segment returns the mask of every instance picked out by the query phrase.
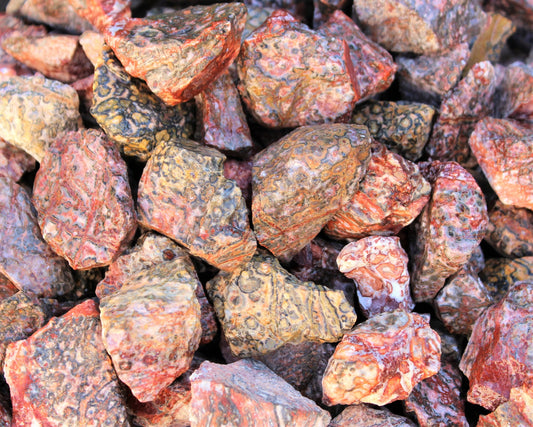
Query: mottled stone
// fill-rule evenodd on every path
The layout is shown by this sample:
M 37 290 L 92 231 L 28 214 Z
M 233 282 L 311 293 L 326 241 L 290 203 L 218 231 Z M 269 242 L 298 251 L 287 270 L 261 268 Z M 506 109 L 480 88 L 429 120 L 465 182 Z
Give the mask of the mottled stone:
M 254 227 L 259 243 L 278 257 L 289 259 L 313 239 L 340 208 L 349 201 L 365 173 L 370 157 L 371 140 L 367 129 L 361 126 L 340 124 L 321 125 L 300 127 L 259 153 L 254 157 L 253 174 L 253 192 L 252 215 Z
M 23 76 L 11 78 L 0 83 L 0 137 L 30 154 L 38 161 L 41 161 L 50 143 L 62 132 L 75 130 L 82 125 L 79 110 L 79 101 L 76 91 L 68 85 L 38 75 L 27 77 Z
M 492 188 L 496 193 L 501 201 L 505 204 L 526 208 L 533 210 L 533 128 L 523 125 L 518 121 L 502 119 L 486 118 L 478 123 L 469 141 L 470 147 Z
M 331 419 L 329 413 L 320 408 L 312 401 L 302 396 L 291 386 L 258 361 L 250 360 L 243 360 L 227 365 L 220 365 L 206 361 L 200 367 L 191 377 L 192 400 L 191 405 L 191 427 L 207 426 L 246 426 L 265 427 L 275 425 L 285 425 L 326 427 Z
M 53 141 L 41 162 L 40 168 L 35 178 L 33 198 L 43 236 L 55 252 L 67 259 L 73 269 L 88 269 L 108 265 L 130 244 L 137 226 L 134 206 L 128 179 L 127 168 L 115 145 L 99 130 L 86 129 L 75 132 L 68 132 Z
M 207 290 L 232 351 L 236 355 L 242 357 L 265 354 L 275 350 L 285 344 L 298 344 L 305 341 L 326 342 L 336 342 L 352 327 L 356 319 L 355 311 L 346 300 L 342 291 L 334 291 L 310 282 L 302 282 L 282 268 L 276 259 L 267 254 L 257 254 L 247 265 L 231 274 L 221 273 L 207 283 Z
M 103 32 L 115 23 L 127 21 L 131 19 L 131 14 L 130 5 L 131 1 L 127 0 L 67 0 L 79 16 L 91 23 L 98 31 Z
M 93 300 L 87 300 L 74 308 L 60 318 L 54 318 L 26 340 L 10 344 L 7 349 L 4 371 L 6 380 L 10 387 L 13 406 L 13 425 L 82 426 L 125 426 L 129 425 L 118 379 L 103 345 L 101 335 L 101 328 L 96 305 Z
M 95 68 L 100 61 L 100 56 L 105 48 L 106 47 L 105 43 L 104 36 L 98 32 L 89 30 L 82 33 L 79 38 L 79 43 L 82 47 L 87 57 Z
M 67 264 L 64 259 L 54 253 L 42 237 L 37 221 L 37 214 L 25 189 L 10 179 L 0 177 L 0 230 L 0 273 L 8 278 L 18 289 L 34 293 L 40 296 L 61 296 L 69 293 L 74 287 L 73 279 Z
M 524 27 L 530 29 L 533 27 L 533 6 L 529 0 L 490 0 L 485 3 L 485 7 L 499 11 L 511 19 L 520 27 Z
M 203 146 L 193 141 L 181 139 L 159 144 L 156 148 L 143 171 L 139 187 L 138 208 L 140 224 L 166 235 L 187 248 L 193 255 L 198 256 L 218 268 L 229 271 L 248 261 L 255 254 L 256 242 L 248 221 L 248 213 L 240 190 L 234 181 L 223 178 L 223 164 L 225 157 L 213 148 Z
M 6 277 L 1 274 L 0 275 L 0 302 L 4 299 L 10 297 L 14 295 L 19 291 L 17 287 Z
M 240 81 L 239 88 L 244 104 L 255 119 L 267 127 L 278 128 L 318 124 L 340 120 L 351 113 L 356 101 L 361 98 L 350 58 L 349 45 L 344 41 L 326 36 L 310 29 L 284 10 L 276 10 L 268 19 L 243 42 L 237 62 L 237 68 Z
M 0 424 L 7 427 L 12 425 L 12 422 L 11 411 L 9 411 L 5 404 L 0 402 Z
M 113 50 L 120 61 L 131 76 L 145 80 L 150 89 L 168 105 L 172 105 L 189 100 L 202 91 L 227 68 L 237 55 L 246 18 L 246 7 L 240 3 L 220 3 L 208 6 L 193 6 L 174 13 L 121 21 L 106 29 L 104 33 L 106 42 Z M 202 49 L 202 55 L 198 55 L 198 49 Z
M 533 362 L 530 349 L 532 340 L 533 322 L 533 281 L 517 282 L 498 303 L 490 307 L 479 317 L 474 326 L 473 331 L 460 363 L 460 368 L 468 379 L 470 386 L 467 397 L 469 402 L 474 403 L 492 411 L 510 398 L 510 390 L 515 387 L 526 386 L 533 387 Z
M 235 182 L 240 189 L 243 197 L 246 202 L 246 206 L 250 208 L 252 203 L 252 170 L 253 164 L 251 160 L 226 159 L 224 163 L 224 177 Z
M 472 253 L 468 262 L 463 267 L 468 271 L 473 274 L 478 274 L 485 266 L 485 257 L 483 251 L 480 246 L 477 246 Z
M 246 1 L 245 3 L 247 8 L 247 17 L 244 29 L 242 35 L 242 42 L 255 30 L 262 25 L 275 9 L 270 7 L 267 7 L 262 4 L 259 6 L 247 4 L 251 2 Z M 263 0 L 259 0 L 263 3 Z
M 306 22 L 310 16 L 310 11 L 311 3 L 307 0 L 247 0 L 243 3 L 256 7 L 269 8 L 272 10 L 281 9 L 285 9 L 293 16 L 297 19 L 302 22 Z
M 480 415 L 477 427 L 496 427 L 519 426 L 529 426 L 533 425 L 533 391 L 531 387 L 523 386 L 510 389 L 510 397 L 508 401 L 498 406 L 495 411 L 487 415 Z
M 492 258 L 487 260 L 484 268 L 479 275 L 484 284 L 489 290 L 491 294 L 496 300 L 500 300 L 515 283 L 522 281 L 529 281 L 533 280 L 533 256 L 529 256 L 514 259 L 502 258 Z
M 90 113 L 90 110 L 93 104 L 93 93 L 94 73 L 84 78 L 71 83 L 71 87 L 75 89 L 78 95 L 80 103 L 80 113 L 85 123 L 97 124 L 93 117 Z
M 328 364 L 322 381 L 324 391 L 323 402 L 328 405 L 342 404 L 349 405 L 363 403 L 369 403 L 382 406 L 396 400 L 407 398 L 414 386 L 424 379 L 436 374 L 440 367 L 440 339 L 437 333 L 430 328 L 428 320 L 423 316 L 401 310 L 391 312 L 381 313 L 360 324 L 346 334 L 336 348 Z
M 326 224 L 325 232 L 335 238 L 359 238 L 374 235 L 392 235 L 397 233 L 404 227 L 414 221 L 429 200 L 431 189 L 430 185 L 423 176 L 417 165 L 390 151 L 380 144 L 375 144 L 372 151 L 372 155 L 365 174 L 352 198 L 337 211 L 332 219 Z
M 159 142 L 168 141 L 173 138 L 186 138 L 191 137 L 194 131 L 194 106 L 190 103 L 184 103 L 169 107 L 150 91 L 144 82 L 133 78 L 128 74 L 109 48 L 104 47 L 98 60 L 98 64 L 95 69 L 93 91 L 93 104 L 90 110 L 91 114 L 106 133 L 108 137 L 116 143 L 125 155 L 134 156 L 141 161 L 147 161 L 153 149 Z
M 29 154 L 13 145 L 1 139 L 0 140 L 0 176 L 7 177 L 15 181 L 17 181 L 21 179 L 24 173 L 32 171 L 35 168 L 36 164 L 35 160 Z
M 515 119 L 533 121 L 533 64 L 528 65 L 521 62 L 515 62 L 505 68 L 503 79 L 498 89 L 498 102 L 496 106 L 500 117 L 511 118 Z
M 358 405 L 352 405 L 347 407 L 336 417 L 331 422 L 328 427 L 352 427 L 356 426 L 361 427 L 414 427 L 415 425 L 412 421 L 405 417 L 394 414 L 385 408 L 376 408 L 363 404 Z
M 319 28 L 323 24 L 337 11 L 343 10 L 347 10 L 350 6 L 351 2 L 347 0 L 313 0 L 313 28 Z
M 432 192 L 430 200 L 415 223 L 413 229 L 410 255 L 413 262 L 411 268 L 411 284 L 414 300 L 418 302 L 432 300 L 444 284 L 445 280 L 467 263 L 472 253 L 480 243 L 486 231 L 488 224 L 487 208 L 483 194 L 473 177 L 463 168 L 455 162 L 435 162 L 425 164 L 421 169 L 432 186 Z

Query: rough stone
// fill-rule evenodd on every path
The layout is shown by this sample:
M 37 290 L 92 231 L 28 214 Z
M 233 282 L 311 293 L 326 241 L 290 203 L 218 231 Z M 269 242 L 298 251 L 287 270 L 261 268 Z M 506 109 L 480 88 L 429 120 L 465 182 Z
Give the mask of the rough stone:
M 477 246 L 472 253 L 468 262 L 463 268 L 464 268 L 473 274 L 478 274 L 485 266 L 485 257 L 481 246 Z
M 533 425 L 533 390 L 529 387 L 523 386 L 510 389 L 510 400 L 498 406 L 495 411 L 487 415 L 480 416 L 477 427 L 495 427 L 518 426 L 528 426 Z
M 385 408 L 374 408 L 364 404 L 359 405 L 352 405 L 347 407 L 336 417 L 332 421 L 328 427 L 351 427 L 355 426 L 362 427 L 415 427 L 415 424 L 407 418 L 394 414 Z
M 533 120 L 533 64 L 529 65 L 519 62 L 515 62 L 505 68 L 503 79 L 498 89 L 499 98 L 496 107 L 500 117 L 531 121 Z
M 17 181 L 21 179 L 24 173 L 32 171 L 35 168 L 36 164 L 35 160 L 29 154 L 13 145 L 1 139 L 0 140 L 0 176 L 7 177 L 15 181 Z
M 485 7 L 496 10 L 501 12 L 513 20 L 514 23 L 520 27 L 531 28 L 533 25 L 533 5 L 527 0 L 490 0 L 485 3 Z
M 500 300 L 515 283 L 522 281 L 529 281 L 533 280 L 533 256 L 528 256 L 514 259 L 502 258 L 492 258 L 487 260 L 484 268 L 480 273 L 480 277 L 483 282 L 495 300 Z
M 240 189 L 247 206 L 251 210 L 252 200 L 252 170 L 253 164 L 251 160 L 226 159 L 224 163 L 224 178 L 235 181 L 235 182 Z
M 264 6 L 264 4 L 258 5 L 251 5 L 249 1 L 245 2 L 247 9 L 247 17 L 245 27 L 242 34 L 242 42 L 255 30 L 262 25 L 275 9 L 271 7 Z M 265 2 L 261 0 L 261 4 Z
M 100 61 L 100 56 L 106 47 L 105 43 L 104 36 L 98 32 L 89 30 L 84 32 L 80 35 L 79 42 L 83 49 L 87 57 L 95 68 Z
M 19 291 L 17 287 L 7 278 L 1 274 L 0 275 L 0 304 L 3 299 L 8 298 L 14 295 Z
M 108 28 L 118 22 L 123 22 L 131 19 L 131 14 L 130 5 L 131 1 L 127 0 L 67 0 L 79 16 L 91 23 L 98 31 L 103 32 Z
M 352 331 L 345 334 L 342 340 L 337 346 L 328 364 L 322 381 L 324 391 L 323 402 L 328 405 L 342 404 L 349 405 L 363 403 L 369 403 L 382 406 L 396 400 L 407 398 L 414 386 L 424 379 L 436 374 L 440 368 L 440 338 L 436 332 L 431 329 L 426 318 L 417 314 L 398 310 L 391 312 L 381 313 L 356 326 Z

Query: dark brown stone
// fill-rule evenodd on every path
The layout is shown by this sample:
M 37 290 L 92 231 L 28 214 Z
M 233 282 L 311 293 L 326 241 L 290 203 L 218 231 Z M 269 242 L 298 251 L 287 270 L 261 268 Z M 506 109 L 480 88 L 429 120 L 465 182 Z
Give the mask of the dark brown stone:
M 533 256 L 529 256 L 514 259 L 502 258 L 492 258 L 487 260 L 485 266 L 479 275 L 484 284 L 489 290 L 491 294 L 496 300 L 500 300 L 515 283 L 522 281 L 528 281 L 533 280 Z
M 21 179 L 24 173 L 31 171 L 35 168 L 36 164 L 35 159 L 21 149 L 1 139 L 0 140 L 0 176 L 7 177 L 15 181 L 17 181 Z

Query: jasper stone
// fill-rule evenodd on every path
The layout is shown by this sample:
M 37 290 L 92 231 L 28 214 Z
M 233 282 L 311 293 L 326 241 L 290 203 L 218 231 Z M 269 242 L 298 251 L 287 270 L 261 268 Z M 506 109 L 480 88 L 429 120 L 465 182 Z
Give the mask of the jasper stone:
M 385 408 L 375 408 L 361 403 L 360 405 L 352 405 L 347 407 L 336 417 L 332 421 L 328 427 L 351 427 L 355 426 L 362 427 L 378 427 L 382 426 L 393 427 L 413 427 L 416 425 L 411 421 L 405 417 L 394 414 Z
M 117 22 L 127 21 L 127 20 L 131 19 L 130 1 L 126 0 L 67 0 L 79 16 L 91 23 L 98 31 L 102 32 Z
M 500 11 L 512 19 L 515 24 L 521 27 L 530 28 L 533 26 L 533 5 L 527 0 L 489 0 L 486 5 L 488 8 Z
M 495 411 L 487 415 L 480 416 L 477 427 L 494 427 L 517 426 L 528 426 L 533 425 L 533 390 L 527 386 L 511 388 L 509 401 L 503 403 L 497 407 Z
M 240 190 L 234 181 L 226 179 L 223 174 L 223 163 L 226 158 L 215 149 L 203 146 L 193 141 L 181 139 L 159 144 L 154 151 L 143 172 L 139 186 L 138 206 L 139 220 L 142 225 L 166 235 L 187 248 L 193 255 L 198 256 L 218 268 L 230 271 L 247 262 L 255 254 L 256 242 L 248 221 L 248 213 Z
M 8 345 L 4 369 L 5 378 L 10 387 L 13 406 L 13 425 L 47 425 L 51 426 L 80 425 L 90 426 L 94 425 L 125 426 L 129 425 L 119 382 L 102 342 L 100 322 L 96 305 L 93 300 L 87 300 L 74 308 L 62 317 L 53 319 L 27 339 Z
M 499 102 L 497 106 L 501 117 L 511 118 L 521 120 L 533 121 L 533 64 L 525 64 L 521 62 L 515 62 L 505 68 L 503 79 L 498 90 L 500 97 Z
M 274 425 L 284 425 L 326 427 L 331 419 L 329 413 L 319 407 L 312 401 L 302 396 L 291 386 L 258 361 L 250 360 L 243 360 L 227 365 L 221 365 L 205 361 L 191 377 L 192 400 L 191 405 L 191 427 L 212 426 L 247 426 L 266 427 Z
M 128 246 L 134 235 L 137 226 L 136 217 L 129 185 L 126 165 L 115 146 L 101 131 L 89 129 L 65 133 L 51 144 L 41 163 L 40 168 L 35 178 L 33 198 L 43 236 L 55 252 L 67 259 L 73 269 L 88 269 L 108 265 Z
M 1 274 L 0 275 L 0 301 L 6 298 L 8 298 L 14 295 L 19 291 L 17 287 L 6 277 Z
M 1 139 L 0 140 L 0 176 L 7 177 L 15 181 L 17 181 L 21 179 L 24 173 L 31 171 L 35 168 L 36 164 L 35 159 L 19 148 Z
M 194 127 L 194 106 L 190 103 L 178 104 L 172 107 L 167 106 L 149 90 L 145 83 L 137 79 L 132 78 L 126 71 L 109 48 L 104 47 L 98 60 L 98 64 L 95 68 L 93 90 L 93 102 L 90 112 L 111 140 L 118 144 L 125 155 L 133 156 L 142 161 L 147 161 L 157 143 L 175 138 L 187 138 L 193 135 Z
M 174 13 L 120 21 L 105 30 L 105 41 L 113 50 L 120 61 L 131 76 L 145 80 L 149 88 L 168 105 L 175 105 L 189 100 L 202 91 L 227 68 L 237 55 L 246 18 L 246 7 L 240 3 L 221 3 L 208 6 L 193 6 Z M 202 55 L 197 55 L 200 48 Z
M 41 162 L 49 144 L 60 134 L 64 132 L 77 130 L 82 124 L 79 112 L 79 100 L 76 91 L 68 85 L 37 75 L 26 77 L 13 77 L 0 83 L 0 137 L 25 151 Z
M 366 170 L 370 155 L 371 140 L 367 128 L 360 126 L 341 124 L 324 125 L 300 127 L 256 155 L 253 161 L 253 191 L 252 214 L 254 227 L 259 243 L 270 250 L 275 256 L 289 259 L 313 239 L 340 208 L 350 200 Z
M 479 275 L 481 279 L 493 297 L 497 300 L 501 299 L 514 284 L 521 281 L 533 281 L 533 255 L 514 259 L 502 258 L 492 258 L 487 260 L 485 266 Z
M 358 325 L 351 331 L 344 335 L 342 341 L 338 344 L 325 372 L 322 383 L 324 392 L 323 401 L 326 405 L 368 403 L 382 406 L 396 400 L 407 398 L 414 386 L 424 379 L 436 374 L 440 368 L 440 338 L 436 332 L 431 329 L 426 318 L 417 314 L 398 310 L 379 314 Z
M 414 224 L 411 246 L 411 258 L 413 262 L 411 269 L 411 285 L 415 302 L 428 301 L 434 298 L 444 284 L 446 278 L 456 272 L 467 263 L 472 253 L 479 244 L 485 234 L 488 223 L 487 209 L 483 193 L 472 176 L 463 168 L 455 162 L 436 162 L 421 167 L 424 175 L 432 185 L 432 192 L 430 200 Z
M 342 291 L 334 291 L 310 282 L 302 282 L 282 268 L 275 257 L 264 254 L 256 254 L 248 264 L 232 273 L 221 273 L 207 283 L 207 291 L 233 353 L 239 357 L 266 354 L 288 343 L 297 344 L 307 341 L 324 342 L 336 342 L 352 327 L 356 320 L 355 312 L 346 300 Z
M 55 253 L 43 239 L 37 221 L 37 214 L 25 189 L 10 179 L 0 177 L 0 230 L 0 273 L 8 278 L 18 289 L 49 297 L 66 295 L 74 289 L 74 282 L 66 261 Z
M 529 387 L 533 386 L 533 362 L 529 349 L 532 340 L 533 322 L 533 281 L 517 282 L 498 303 L 490 307 L 479 317 L 474 326 L 473 331 L 460 363 L 460 368 L 468 379 L 470 386 L 467 397 L 469 402 L 482 406 L 491 411 L 495 410 L 499 405 L 509 400 L 511 388 L 523 386 Z
M 351 113 L 356 101 L 361 98 L 350 57 L 348 44 L 341 40 L 328 37 L 319 32 L 311 30 L 285 10 L 275 10 L 268 19 L 243 42 L 237 62 L 237 68 L 240 81 L 239 90 L 244 103 L 248 110 L 257 121 L 265 126 L 275 128 L 292 127 L 332 122 L 338 120 Z
M 87 57 L 95 68 L 100 61 L 100 56 L 106 47 L 103 35 L 98 32 L 89 30 L 82 33 L 79 38 L 79 43 L 82 47 Z

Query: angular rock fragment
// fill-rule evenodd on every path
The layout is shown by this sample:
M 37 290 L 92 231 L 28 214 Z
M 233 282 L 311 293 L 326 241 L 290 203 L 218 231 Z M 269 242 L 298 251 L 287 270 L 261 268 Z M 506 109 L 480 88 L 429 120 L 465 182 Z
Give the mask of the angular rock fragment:
M 465 266 L 463 267 L 468 271 L 473 274 L 478 274 L 485 266 L 485 258 L 482 250 L 480 246 L 477 246 L 472 253 L 469 260 Z
M 187 138 L 193 135 L 194 127 L 194 106 L 190 103 L 178 104 L 172 107 L 167 106 L 149 90 L 145 83 L 129 76 L 116 58 L 110 48 L 104 47 L 99 57 L 94 76 L 93 95 L 93 104 L 91 108 L 91 114 L 106 133 L 108 137 L 120 146 L 122 152 L 129 156 L 135 156 L 141 161 L 147 161 L 154 147 L 161 141 L 167 141 L 173 138 Z
M 286 425 L 326 427 L 331 419 L 329 413 L 320 408 L 312 401 L 302 396 L 291 386 L 276 375 L 260 362 L 252 360 L 242 360 L 228 365 L 220 365 L 206 361 L 200 367 L 191 377 L 192 400 L 191 405 L 191 427 L 197 427 L 209 425 L 218 426 L 226 425 L 267 427 L 273 425 Z
M 326 225 L 325 232 L 335 238 L 359 238 L 374 235 L 391 235 L 397 233 L 416 218 L 429 200 L 431 187 L 420 171 L 417 165 L 390 151 L 380 144 L 373 147 L 372 155 L 365 174 L 361 181 L 358 189 L 353 195 L 350 201 L 340 208 Z
M 533 65 L 528 65 L 521 62 L 515 62 L 505 68 L 503 79 L 497 91 L 499 96 L 496 108 L 500 117 L 531 121 L 533 118 Z
M 33 198 L 43 236 L 55 252 L 67 259 L 73 269 L 88 269 L 108 265 L 130 244 L 137 226 L 134 207 L 128 180 L 126 164 L 120 156 L 116 147 L 101 131 L 89 129 L 76 132 L 69 132 L 56 139 L 50 146 L 41 163 L 40 168 L 35 178 Z
M 31 171 L 35 168 L 36 164 L 35 159 L 22 150 L 11 144 L 1 139 L 0 140 L 0 176 L 7 177 L 15 181 L 17 181 L 21 179 L 24 173 Z
M 479 417 L 477 427 L 494 427 L 517 426 L 528 426 L 533 425 L 533 390 L 527 386 L 512 388 L 510 391 L 510 397 L 508 401 L 498 406 L 495 411 L 487 415 Z
M 143 172 L 139 186 L 138 206 L 139 220 L 142 225 L 166 235 L 186 247 L 193 255 L 198 256 L 218 268 L 230 271 L 247 262 L 254 254 L 256 247 L 254 235 L 249 226 L 247 210 L 239 188 L 234 181 L 224 178 L 223 171 L 224 156 L 215 149 L 203 146 L 193 141 L 181 139 L 159 144 L 154 151 Z
M 218 76 L 225 70 L 238 54 L 242 33 L 246 18 L 246 7 L 240 3 L 220 3 L 208 6 L 193 6 L 171 14 L 158 15 L 145 18 L 137 18 L 118 22 L 104 31 L 105 41 L 113 50 L 120 61 L 131 76 L 145 80 L 149 88 L 168 105 L 175 105 L 189 100 L 202 91 Z M 203 55 L 197 55 L 200 48 Z
M 437 333 L 431 329 L 426 318 L 417 314 L 397 310 L 392 312 L 381 313 L 356 326 L 352 331 L 345 334 L 330 360 L 322 381 L 324 393 L 323 402 L 328 405 L 342 404 L 349 405 L 363 403 L 369 403 L 382 406 L 396 400 L 406 398 L 420 381 L 437 373 L 440 367 L 440 339 Z
M 412 421 L 405 417 L 394 414 L 385 408 L 376 408 L 363 404 L 358 405 L 352 405 L 347 407 L 336 417 L 332 421 L 329 425 L 329 427 L 351 427 L 355 426 L 362 427 L 377 427 L 381 426 L 394 427 L 414 427 L 415 425 Z
M 310 282 L 302 282 L 282 268 L 276 259 L 267 254 L 256 254 L 247 265 L 231 274 L 221 273 L 207 283 L 207 290 L 232 351 L 236 356 L 243 357 L 265 354 L 275 350 L 285 344 L 298 344 L 305 341 L 326 342 L 336 342 L 352 327 L 356 319 L 355 311 L 346 300 L 342 291 L 334 291 Z
M 16 294 L 19 290 L 9 279 L 1 274 L 0 275 L 0 302 L 4 299 L 12 296 Z
M 252 199 L 252 170 L 253 164 L 251 160 L 245 160 L 227 159 L 224 163 L 224 178 L 235 181 L 237 185 L 240 189 L 247 206 L 251 209 Z
M 498 303 L 489 308 L 479 317 L 474 326 L 473 331 L 460 363 L 460 368 L 467 377 L 470 385 L 467 397 L 468 401 L 493 411 L 501 404 L 509 400 L 511 388 L 523 386 L 531 387 L 533 383 L 533 362 L 529 349 L 532 341 L 533 321 L 533 281 L 517 282 Z
M 27 192 L 20 186 L 10 179 L 0 177 L 0 230 L 0 273 L 8 278 L 18 289 L 49 297 L 60 296 L 67 294 L 73 290 L 74 282 L 66 261 L 51 250 L 50 246 L 43 240 L 37 221 L 37 215 Z
M 247 17 L 244 29 L 242 35 L 242 42 L 255 30 L 263 24 L 266 19 L 270 16 L 275 9 L 271 7 L 264 6 L 264 1 L 261 0 L 262 5 L 251 5 L 249 0 L 245 2 L 247 9 Z
M 485 3 L 485 7 L 499 11 L 507 16 L 520 27 L 531 28 L 533 25 L 533 5 L 527 0 L 490 0 Z
M 79 39 L 79 43 L 82 47 L 87 57 L 95 68 L 97 66 L 100 60 L 100 56 L 105 48 L 106 47 L 103 35 L 98 32 L 89 30 L 82 33 Z
M 252 215 L 255 233 L 260 244 L 267 248 L 278 257 L 289 259 L 313 239 L 341 206 L 345 205 L 351 198 L 365 172 L 370 156 L 371 141 L 367 129 L 361 126 L 340 124 L 322 125 L 300 127 L 259 153 L 254 158 Z
M 501 299 L 514 284 L 521 281 L 529 281 L 533 280 L 533 256 L 528 256 L 514 259 L 502 258 L 492 258 L 486 261 L 486 265 L 480 273 L 480 277 L 484 284 L 488 289 L 491 294 L 496 301 Z
M 40 163 L 49 145 L 61 132 L 77 130 L 82 124 L 79 112 L 79 101 L 76 91 L 68 85 L 37 75 L 28 77 L 13 77 L 0 83 L 0 137 L 30 154 Z
M 48 425 L 53 426 L 76 425 L 102 425 L 129 426 L 119 382 L 102 342 L 100 322 L 98 318 L 98 310 L 93 300 L 87 300 L 74 308 L 60 318 L 54 318 L 26 340 L 13 343 L 8 346 L 4 368 L 5 377 L 10 387 L 13 405 L 13 425 Z
M 111 26 L 119 22 L 123 22 L 131 19 L 130 1 L 126 0 L 67 0 L 79 16 L 91 23 L 98 31 L 103 32 Z
M 237 62 L 237 68 L 240 80 L 239 89 L 242 99 L 248 110 L 259 123 L 272 128 L 292 127 L 332 122 L 343 118 L 351 113 L 356 101 L 361 98 L 354 72 L 347 43 L 321 34 L 310 29 L 284 10 L 276 10 L 268 19 L 243 42 Z
M 484 236 L 488 223 L 487 210 L 483 193 L 472 176 L 463 168 L 455 162 L 435 162 L 426 164 L 421 169 L 432 186 L 432 192 L 430 200 L 414 224 L 411 257 L 413 261 L 411 268 L 411 286 L 415 302 L 431 301 L 442 287 L 446 278 L 459 270 L 468 260 Z
M 349 1 L 345 0 L 313 0 L 313 27 L 317 28 L 329 19 L 336 11 L 345 10 L 350 6 Z

